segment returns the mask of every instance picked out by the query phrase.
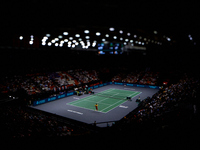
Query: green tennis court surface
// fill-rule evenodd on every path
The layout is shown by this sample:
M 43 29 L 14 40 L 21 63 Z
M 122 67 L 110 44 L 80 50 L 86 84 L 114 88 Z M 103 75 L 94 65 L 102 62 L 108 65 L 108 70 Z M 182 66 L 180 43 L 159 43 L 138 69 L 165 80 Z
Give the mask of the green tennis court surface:
M 83 108 L 86 109 L 95 111 L 96 110 L 95 105 L 97 102 L 98 106 L 98 112 L 106 113 L 118 106 L 127 101 L 126 97 L 130 97 L 132 98 L 140 94 L 142 92 L 131 91 L 116 89 L 111 88 L 111 89 L 106 90 L 96 94 L 92 95 L 89 96 L 72 102 L 66 104 L 70 105 Z

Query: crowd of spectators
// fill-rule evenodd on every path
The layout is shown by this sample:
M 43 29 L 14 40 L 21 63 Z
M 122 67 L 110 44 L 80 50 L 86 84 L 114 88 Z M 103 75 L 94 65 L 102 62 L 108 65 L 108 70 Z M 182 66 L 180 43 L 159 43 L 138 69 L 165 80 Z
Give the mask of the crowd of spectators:
M 157 81 L 159 77 L 159 72 L 157 72 L 143 71 L 137 72 L 139 71 L 134 71 L 136 72 L 132 72 L 126 75 L 127 74 L 121 73 L 120 73 L 112 78 L 112 81 L 115 82 L 123 82 L 130 83 L 139 84 L 152 85 L 156 85 L 157 83 Z
M 84 85 L 85 84 L 95 83 L 95 82 L 99 81 L 98 75 L 96 71 L 94 70 L 90 71 L 79 69 L 75 69 L 77 70 L 58 71 L 60 72 L 45 73 L 27 74 L 24 76 L 20 75 L 11 77 L 5 77 L 3 81 L 0 84 L 0 90 L 2 97 L 11 96 L 15 98 L 21 96 L 29 103 L 29 101 L 33 101 L 37 99 L 41 99 L 45 98 L 50 97 L 61 92 L 67 92 L 73 90 L 74 90 L 75 87 Z
M 87 84 L 93 82 L 93 81 L 97 81 L 99 80 L 97 71 L 95 70 L 89 70 L 91 71 L 80 69 L 76 69 L 74 70 L 69 70 L 68 72 L 71 77 L 77 81 L 79 85 L 83 84 Z
M 180 116 L 180 108 L 183 103 L 191 104 L 193 113 L 196 114 L 197 97 L 199 88 L 199 80 L 184 74 L 184 76 L 176 83 L 170 85 L 166 85 L 150 98 L 148 97 L 142 101 L 140 107 L 123 118 L 120 122 L 113 126 L 118 131 L 124 131 L 139 127 L 143 130 L 141 127 L 148 126 L 149 131 L 156 123 L 159 127 L 164 128 L 169 124 L 169 120 L 174 118 L 170 116 Z M 26 101 L 46 98 L 61 92 L 67 92 L 76 88 L 100 82 L 98 71 L 94 70 L 74 69 L 76 70 L 71 70 L 47 73 L 27 74 L 23 76 L 20 75 L 11 77 L 6 77 L 1 81 L 0 88 L 1 94 L 16 96 L 28 95 L 24 97 Z M 20 107 L 15 107 L 9 106 L 7 107 L 2 107 L 0 111 L 2 120 L 1 127 L 3 133 L 9 137 L 15 138 L 22 137 L 35 137 L 39 136 L 50 137 L 68 136 L 74 133 L 75 129 L 55 120 L 51 116 L 40 114 L 41 113 L 36 114 L 25 110 Z M 129 73 L 125 72 L 121 72 L 111 80 L 115 82 L 122 82 L 138 84 L 143 84 L 156 85 L 160 75 L 159 72 L 153 72 L 149 70 L 144 71 L 137 71 Z M 17 95 L 17 93 L 21 93 L 21 95 Z
M 87 134 L 88 130 L 85 128 L 76 126 L 69 122 L 67 123 L 61 119 L 59 119 L 53 116 L 39 111 L 35 111 L 29 108 L 21 107 L 21 106 L 17 104 L 15 105 L 7 105 L 1 106 L 0 112 L 0 116 L 1 124 L 0 123 L 1 138 L 8 139 L 12 139 L 27 138 L 34 139 L 42 138 L 61 137 L 74 136 L 82 134 Z
M 141 105 L 137 111 L 133 111 L 125 117 L 122 120 L 122 125 L 124 124 L 129 131 L 133 129 L 138 130 L 138 128 L 143 129 L 139 131 L 143 131 L 146 127 L 150 132 L 153 128 L 155 128 L 163 130 L 171 125 L 172 126 L 176 126 L 177 120 L 181 115 L 182 117 L 183 122 L 186 120 L 187 116 L 193 114 L 193 115 L 197 114 L 197 109 L 198 99 L 199 95 L 197 91 L 199 90 L 199 80 L 192 77 L 189 77 L 185 74 L 182 79 L 180 79 L 178 83 L 169 85 L 164 87 L 151 97 L 152 98 L 148 97 L 141 102 Z M 172 120 L 176 123 L 174 124 L 169 124 L 173 121 Z M 177 129 L 181 126 L 183 126 L 183 124 L 178 124 L 180 125 Z M 189 114 L 188 112 L 189 109 Z

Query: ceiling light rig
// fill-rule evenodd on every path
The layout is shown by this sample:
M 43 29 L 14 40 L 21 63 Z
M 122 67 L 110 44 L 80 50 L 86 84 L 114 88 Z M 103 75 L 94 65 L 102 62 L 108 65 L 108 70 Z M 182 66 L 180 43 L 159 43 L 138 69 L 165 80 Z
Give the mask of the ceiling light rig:
M 108 30 L 111 32 L 104 32 L 100 30 L 92 31 L 88 29 L 82 30 L 83 33 L 79 32 L 81 30 L 74 31 L 72 32 L 68 30 L 60 33 L 56 36 L 49 33 L 45 34 L 44 38 L 43 36 L 41 42 L 42 46 L 46 45 L 51 46 L 55 45 L 57 47 L 62 47 L 66 46 L 74 48 L 77 46 L 81 46 L 84 48 L 88 48 L 92 47 L 95 48 L 100 43 L 108 42 L 120 43 L 123 45 L 128 45 L 132 44 L 141 45 L 145 45 L 150 43 L 158 45 L 162 45 L 162 42 L 158 42 L 158 40 L 154 41 L 153 39 L 144 37 L 141 36 L 136 33 L 130 32 L 126 32 L 121 29 L 117 30 L 113 27 L 109 27 Z M 31 35 L 31 39 L 29 42 L 30 46 L 31 44 L 32 46 L 34 38 L 33 35 Z M 172 38 L 165 36 L 165 40 L 170 42 Z M 18 37 L 19 40 L 23 40 L 23 34 Z M 189 40 L 193 40 L 192 36 L 188 35 Z M 157 31 L 153 31 L 152 35 L 158 34 L 157 33 Z M 94 41 L 96 42 L 91 42 Z

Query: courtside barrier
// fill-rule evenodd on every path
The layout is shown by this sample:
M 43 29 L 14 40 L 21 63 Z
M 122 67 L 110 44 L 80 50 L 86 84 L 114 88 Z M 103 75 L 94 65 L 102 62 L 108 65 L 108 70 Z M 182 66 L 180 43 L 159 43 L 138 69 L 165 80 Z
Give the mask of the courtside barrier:
M 157 89 L 161 89 L 161 87 L 160 86 L 148 85 L 146 85 L 134 84 L 128 83 L 114 82 L 113 83 L 113 84 L 118 85 L 123 85 L 128 86 L 139 87 L 150 88 Z
M 75 92 L 70 92 L 68 93 L 63 94 L 56 96 L 47 98 L 42 100 L 38 100 L 33 102 L 33 106 L 40 105 L 38 104 L 43 104 L 49 102 L 54 101 L 58 99 L 64 98 L 65 97 L 70 96 L 75 94 Z

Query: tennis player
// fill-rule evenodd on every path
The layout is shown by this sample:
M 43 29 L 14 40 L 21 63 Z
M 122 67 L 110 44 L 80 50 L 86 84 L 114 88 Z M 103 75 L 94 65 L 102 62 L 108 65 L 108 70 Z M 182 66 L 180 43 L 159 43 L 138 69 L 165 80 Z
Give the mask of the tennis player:
M 98 104 L 96 102 L 95 106 L 97 112 L 98 110 Z

